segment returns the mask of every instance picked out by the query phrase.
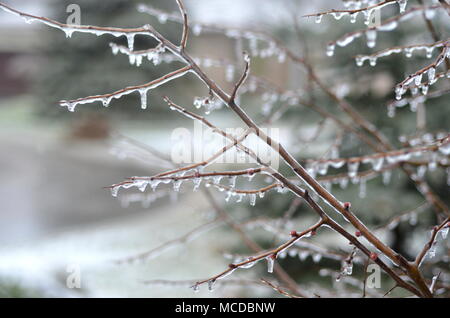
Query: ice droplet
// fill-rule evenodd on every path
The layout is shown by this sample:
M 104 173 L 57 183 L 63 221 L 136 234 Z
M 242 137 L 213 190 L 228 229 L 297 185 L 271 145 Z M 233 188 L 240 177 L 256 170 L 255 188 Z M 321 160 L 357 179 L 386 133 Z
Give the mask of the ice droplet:
M 191 287 L 195 293 L 198 293 L 199 291 L 199 286 L 200 285 L 196 284 L 192 286 Z
M 215 291 L 214 290 L 214 288 L 216 281 L 215 279 L 208 281 L 208 290 L 211 292 Z
M 327 47 L 327 48 L 326 52 L 327 56 L 332 57 L 334 55 L 335 45 L 336 44 L 329 44 Z
M 365 178 L 361 178 L 360 182 L 359 197 L 361 198 L 365 198 L 366 196 L 366 180 Z

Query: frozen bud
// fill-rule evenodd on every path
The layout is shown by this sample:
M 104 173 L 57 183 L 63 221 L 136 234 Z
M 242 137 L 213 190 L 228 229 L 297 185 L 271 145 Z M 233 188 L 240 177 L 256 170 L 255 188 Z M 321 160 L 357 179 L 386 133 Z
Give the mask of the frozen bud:
M 294 230 L 290 232 L 290 236 L 293 237 L 298 237 L 298 235 L 297 231 L 294 231 Z
M 312 236 L 316 235 L 316 231 L 314 230 L 312 231 L 311 231 L 310 235 L 311 233 L 311 237 Z
M 373 251 L 370 255 L 370 259 L 374 261 L 376 261 L 378 258 L 378 254 L 374 252 Z
M 236 269 L 237 267 L 237 265 L 231 263 L 232 264 L 230 264 L 227 266 L 231 269 Z
M 355 234 L 356 237 L 360 237 L 362 235 L 360 231 L 356 231 Z
M 275 253 L 273 254 L 271 254 L 270 257 L 272 260 L 276 260 L 277 256 L 277 254 Z
M 345 202 L 344 204 L 344 208 L 347 210 L 349 210 L 351 207 L 351 203 L 349 202 Z

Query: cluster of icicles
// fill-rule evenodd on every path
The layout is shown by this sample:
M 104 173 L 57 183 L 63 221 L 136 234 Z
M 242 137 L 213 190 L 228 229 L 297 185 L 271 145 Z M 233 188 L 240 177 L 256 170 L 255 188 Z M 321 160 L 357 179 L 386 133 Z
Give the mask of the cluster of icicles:
M 419 105 L 422 104 L 431 99 L 440 97 L 447 94 L 450 90 L 448 89 L 441 90 L 436 90 L 426 95 L 422 95 L 418 94 L 414 96 L 407 98 L 403 98 L 399 100 L 395 100 L 388 103 L 387 108 L 387 113 L 390 118 L 395 117 L 397 108 L 401 108 L 409 105 L 410 111 L 415 112 L 417 111 Z M 450 77 L 450 71 L 446 76 Z
M 397 54 L 404 53 L 407 58 L 411 58 L 415 51 L 419 51 L 421 50 L 425 52 L 427 58 L 431 58 L 433 55 L 433 51 L 437 48 L 443 47 L 447 42 L 440 41 L 431 45 L 417 45 L 405 47 L 398 47 L 387 49 L 371 55 L 358 55 L 355 59 L 357 66 L 363 66 L 365 61 L 369 61 L 370 66 L 376 66 L 378 59 L 384 57 L 389 56 L 393 54 Z
M 446 240 L 448 236 L 449 230 L 450 232 L 450 226 L 448 222 L 444 227 L 440 229 L 436 236 L 434 241 L 431 243 L 431 247 L 430 248 L 427 252 L 426 256 L 431 259 L 432 258 L 436 257 L 437 247 L 438 249 L 438 244 L 440 240 Z M 422 260 L 423 261 L 425 258 Z
M 237 197 L 237 202 L 242 202 L 244 198 L 248 196 L 249 198 L 250 205 L 255 206 L 257 197 L 264 198 L 266 191 L 262 191 L 253 193 L 244 193 L 236 190 L 236 184 L 238 176 L 221 176 L 221 175 L 210 177 L 196 177 L 188 179 L 179 179 L 186 175 L 190 171 L 185 171 L 178 174 L 159 178 L 145 177 L 134 177 L 128 182 L 111 187 L 111 195 L 116 198 L 120 189 L 136 188 L 140 191 L 145 192 L 148 186 L 154 191 L 162 184 L 168 184 L 172 183 L 174 192 L 179 192 L 184 181 L 193 181 L 193 191 L 197 191 L 201 185 L 202 181 L 205 182 L 205 187 L 215 186 L 220 192 L 226 192 L 226 196 L 225 200 L 228 202 L 233 197 Z M 284 193 L 287 189 L 280 185 L 274 188 L 280 193 Z M 250 172 L 246 176 L 250 182 L 255 175 Z M 222 179 L 228 179 L 228 184 L 226 185 L 221 184 Z M 198 170 L 193 170 L 194 173 L 198 173 Z
M 275 262 L 278 256 L 282 254 L 285 256 L 288 250 L 303 238 L 311 237 L 311 234 L 307 234 L 298 239 L 290 244 L 286 246 L 275 254 L 271 254 L 267 256 L 263 257 L 253 256 L 245 258 L 239 258 L 235 259 L 234 264 L 243 264 L 235 267 L 230 267 L 228 271 L 224 272 L 223 274 L 208 281 L 208 287 L 209 291 L 213 291 L 214 285 L 217 281 L 225 278 L 229 276 L 238 269 L 248 269 L 253 267 L 259 262 L 265 260 L 267 263 L 267 273 L 273 273 Z M 322 255 L 318 253 L 313 255 L 313 261 L 317 263 L 321 261 Z M 196 292 L 199 292 L 199 284 L 196 284 L 190 287 Z
M 417 72 L 416 74 L 411 75 L 403 82 L 397 86 L 395 90 L 396 94 L 396 99 L 400 101 L 409 88 L 413 96 L 418 94 L 419 88 L 421 88 L 422 94 L 426 95 L 428 93 L 429 87 L 438 81 L 439 77 L 436 76 L 436 71 L 437 67 L 441 65 L 446 59 L 450 57 L 450 46 L 446 46 L 443 50 L 439 57 L 434 64 L 430 65 L 426 70 Z M 423 83 L 423 79 L 425 72 L 427 77 L 427 81 Z M 446 77 L 449 78 L 450 73 L 446 73 Z
M 214 96 L 207 96 L 205 97 L 195 97 L 193 104 L 195 108 L 199 109 L 203 108 L 206 115 L 210 114 L 213 111 L 222 108 L 224 104 L 222 101 Z
M 133 51 L 132 49 L 119 45 L 115 43 L 110 43 L 110 46 L 114 55 L 117 55 L 119 52 L 128 56 L 129 58 L 129 62 L 131 65 L 135 65 L 139 67 L 142 63 L 144 58 L 147 58 L 148 61 L 152 62 L 155 66 L 160 64 L 163 61 L 169 63 L 176 60 L 176 57 L 173 55 L 162 55 L 165 51 L 165 47 L 161 44 L 156 47 L 156 48 L 148 50 L 140 51 Z
M 423 148 L 415 150 L 410 150 L 404 151 L 390 155 L 387 152 L 385 156 L 378 155 L 365 157 L 362 159 L 355 160 L 349 159 L 335 159 L 316 162 L 308 163 L 307 168 L 308 172 L 313 176 L 320 175 L 326 175 L 330 166 L 336 169 L 338 169 L 347 164 L 348 177 L 353 178 L 357 176 L 359 167 L 361 163 L 371 165 L 374 171 L 381 171 L 385 163 L 390 165 L 409 160 L 415 157 L 421 157 L 425 155 Z M 445 156 L 450 155 L 450 142 L 444 142 L 438 146 L 438 150 Z M 429 166 L 434 166 L 439 158 L 438 157 L 438 152 L 435 151 L 428 153 L 430 160 Z
M 400 22 L 407 20 L 424 13 L 428 19 L 432 19 L 436 13 L 436 11 L 443 8 L 439 5 L 414 8 L 397 17 L 392 18 L 378 25 L 372 26 L 364 30 L 348 33 L 339 39 L 328 44 L 326 54 L 333 57 L 336 46 L 345 47 L 361 36 L 365 35 L 367 39 L 367 47 L 372 48 L 376 47 L 377 32 L 388 32 L 396 29 Z M 325 13 L 333 15 L 337 18 L 340 18 L 344 13 L 335 12 Z M 369 24 L 371 16 L 367 16 L 370 18 L 366 20 L 366 24 Z M 373 14 L 373 11 L 378 9 L 372 9 L 370 14 Z M 320 21 L 318 18 L 316 21 Z
M 378 172 L 381 173 L 383 184 L 387 185 L 390 182 L 392 171 L 389 167 L 383 171 L 384 164 L 390 165 L 409 160 L 414 157 L 421 157 L 426 156 L 429 165 L 424 165 L 418 166 L 417 171 L 414 177 L 418 179 L 423 178 L 428 170 L 433 171 L 437 168 L 438 163 L 444 163 L 448 162 L 448 156 L 450 153 L 450 142 L 439 147 L 439 152 L 429 152 L 425 154 L 421 151 L 415 152 L 407 152 L 393 156 L 377 157 L 368 157 L 360 161 L 342 160 L 332 160 L 321 162 L 307 164 L 307 170 L 310 175 L 314 177 L 318 175 L 326 175 L 330 166 L 337 170 L 347 164 L 348 177 L 344 177 L 334 178 L 327 180 L 320 181 L 320 184 L 331 193 L 333 185 L 338 185 L 344 190 L 350 183 L 355 184 L 359 184 L 359 197 L 365 198 L 367 193 L 367 181 L 376 177 Z M 358 175 L 358 169 L 361 164 L 369 164 L 372 166 L 374 173 L 362 175 Z M 311 196 L 315 199 L 320 199 L 314 196 L 312 191 Z M 442 157 L 438 156 L 440 151 L 443 155 Z M 449 180 L 450 183 L 450 175 Z
M 369 25 L 375 11 L 380 10 L 384 7 L 396 2 L 387 2 L 381 5 L 371 8 L 371 5 L 368 6 L 367 9 L 361 10 L 361 2 L 352 6 L 352 2 L 348 1 L 350 2 L 344 3 L 349 10 L 334 10 L 330 12 L 323 13 L 315 15 L 315 22 L 319 24 L 322 20 L 323 16 L 330 15 L 337 20 L 341 20 L 340 19 L 345 16 L 350 16 L 350 23 L 355 23 L 360 12 L 364 15 L 364 24 Z M 407 0 L 398 0 L 397 2 L 400 8 L 400 13 L 404 13 L 407 5 Z M 357 12 L 350 12 L 355 11 Z

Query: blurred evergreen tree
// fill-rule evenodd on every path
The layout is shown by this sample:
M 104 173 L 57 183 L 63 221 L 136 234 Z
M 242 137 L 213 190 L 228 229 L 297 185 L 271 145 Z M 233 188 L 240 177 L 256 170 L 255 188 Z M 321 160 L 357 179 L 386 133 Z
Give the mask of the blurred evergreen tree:
M 143 84 L 164 74 L 168 71 L 174 69 L 173 65 L 160 65 L 156 68 L 150 63 L 144 63 L 139 68 L 129 64 L 128 57 L 120 54 L 114 57 L 109 46 L 110 42 L 126 45 L 126 39 L 122 37 L 117 38 L 107 35 L 96 37 L 88 34 L 74 33 L 71 39 L 67 39 L 63 32 L 53 29 L 43 28 L 45 45 L 42 51 L 42 62 L 38 76 L 34 80 L 35 84 L 35 90 L 40 102 L 39 112 L 46 116 L 67 116 L 67 111 L 58 107 L 56 102 L 63 99 L 74 99 L 92 95 L 109 93 L 127 86 Z M 139 27 L 146 24 L 151 24 L 170 39 L 176 41 L 181 31 L 176 24 L 159 24 L 157 19 L 137 11 L 136 6 L 143 1 L 131 0 L 120 0 L 98 1 L 80 0 L 76 2 L 81 7 L 81 23 L 85 25 L 111 26 L 118 27 Z M 153 108 L 151 112 L 142 112 L 139 107 L 140 103 L 139 96 L 129 95 L 126 99 L 113 101 L 108 109 L 95 105 L 82 108 L 82 112 L 101 112 L 107 114 L 119 112 L 141 117 L 158 115 Z M 58 21 L 65 22 L 70 14 L 66 12 L 66 7 L 74 1 L 68 0 L 59 0 L 52 3 L 50 17 Z M 155 46 L 156 42 L 147 37 L 136 36 L 135 49 L 147 49 Z M 176 10 L 175 1 L 152 1 L 153 6 L 170 11 Z M 161 104 L 161 95 L 149 94 L 149 105 L 155 104 Z

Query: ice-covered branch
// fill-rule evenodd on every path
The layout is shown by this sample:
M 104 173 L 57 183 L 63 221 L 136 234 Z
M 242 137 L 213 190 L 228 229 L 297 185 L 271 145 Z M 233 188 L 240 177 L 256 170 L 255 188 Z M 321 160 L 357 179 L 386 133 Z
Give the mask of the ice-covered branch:
M 350 32 L 342 36 L 336 40 L 329 43 L 327 49 L 327 55 L 333 57 L 336 45 L 341 47 L 345 47 L 356 39 L 366 34 L 367 40 L 367 46 L 372 49 L 376 44 L 377 32 L 388 32 L 393 30 L 397 28 L 400 22 L 403 22 L 412 18 L 424 12 L 429 16 L 436 14 L 436 12 L 442 9 L 442 5 L 434 5 L 430 6 L 421 6 L 412 8 L 399 15 L 386 20 L 382 22 L 378 25 L 367 28 L 362 30 Z
M 184 76 L 192 70 L 191 66 L 186 66 L 182 68 L 167 74 L 155 80 L 145 84 L 136 86 L 131 86 L 117 91 L 109 94 L 98 95 L 81 98 L 73 100 L 66 100 L 60 101 L 60 106 L 67 107 L 69 111 L 73 112 L 76 106 L 80 104 L 88 104 L 96 102 L 101 102 L 103 106 L 108 107 L 112 99 L 119 99 L 124 96 L 136 92 L 140 93 L 141 99 L 141 108 L 146 110 L 147 106 L 147 92 L 180 77 Z
M 249 75 L 250 69 L 250 58 L 247 52 L 243 52 L 244 56 L 245 68 L 243 73 L 241 77 L 237 83 L 236 84 L 231 95 L 230 96 L 230 100 L 234 102 L 235 99 L 238 92 L 238 91 L 245 81 Z
M 293 231 L 291 233 L 292 238 L 285 243 L 274 249 L 249 258 L 247 260 L 237 263 L 233 263 L 229 264 L 228 269 L 210 278 L 200 281 L 196 282 L 192 287 L 194 290 L 198 290 L 199 286 L 203 284 L 208 283 L 210 289 L 214 285 L 216 281 L 220 280 L 230 275 L 239 268 L 250 268 L 260 261 L 265 259 L 268 264 L 268 272 L 271 273 L 273 272 L 274 264 L 278 254 L 288 249 L 298 241 L 304 237 L 310 236 L 314 232 L 324 224 L 322 220 L 317 223 L 311 227 L 304 231 L 300 233 Z
M 442 51 L 433 63 L 421 69 L 415 73 L 408 76 L 407 78 L 397 85 L 395 90 L 396 94 L 396 99 L 398 100 L 402 99 L 402 97 L 411 86 L 420 86 L 422 89 L 422 93 L 425 94 L 427 93 L 429 87 L 438 81 L 438 79 L 436 76 L 436 70 L 446 59 L 450 57 L 450 43 L 447 42 L 443 47 Z M 423 78 L 426 73 L 427 77 L 427 81 L 423 83 Z
M 359 55 L 355 57 L 357 66 L 362 66 L 367 59 L 371 66 L 375 66 L 379 58 L 385 57 L 394 54 L 404 53 L 408 58 L 412 57 L 413 53 L 421 50 L 425 51 L 427 58 L 431 58 L 434 50 L 437 48 L 444 47 L 450 40 L 448 39 L 444 41 L 440 41 L 430 44 L 418 44 L 406 46 L 399 46 L 393 47 L 386 49 L 380 51 L 369 55 Z
M 431 233 L 431 236 L 429 240 L 425 245 L 421 251 L 417 256 L 415 260 L 415 265 L 419 267 L 423 261 L 425 257 L 428 253 L 431 257 L 433 257 L 436 251 L 436 242 L 438 234 L 441 232 L 444 239 L 446 239 L 450 228 L 450 217 L 447 217 L 441 224 L 434 227 Z
M 313 14 L 305 15 L 305 17 L 316 17 L 316 23 L 320 23 L 323 17 L 329 15 L 333 16 L 336 20 L 340 20 L 344 16 L 350 16 L 350 22 L 355 24 L 358 14 L 361 13 L 365 16 L 365 24 L 369 24 L 373 14 L 374 10 L 380 10 L 384 7 L 396 3 L 398 3 L 400 7 L 400 13 L 403 13 L 406 7 L 407 0 L 387 0 L 369 6 L 367 7 L 348 10 L 334 10 L 323 12 Z

